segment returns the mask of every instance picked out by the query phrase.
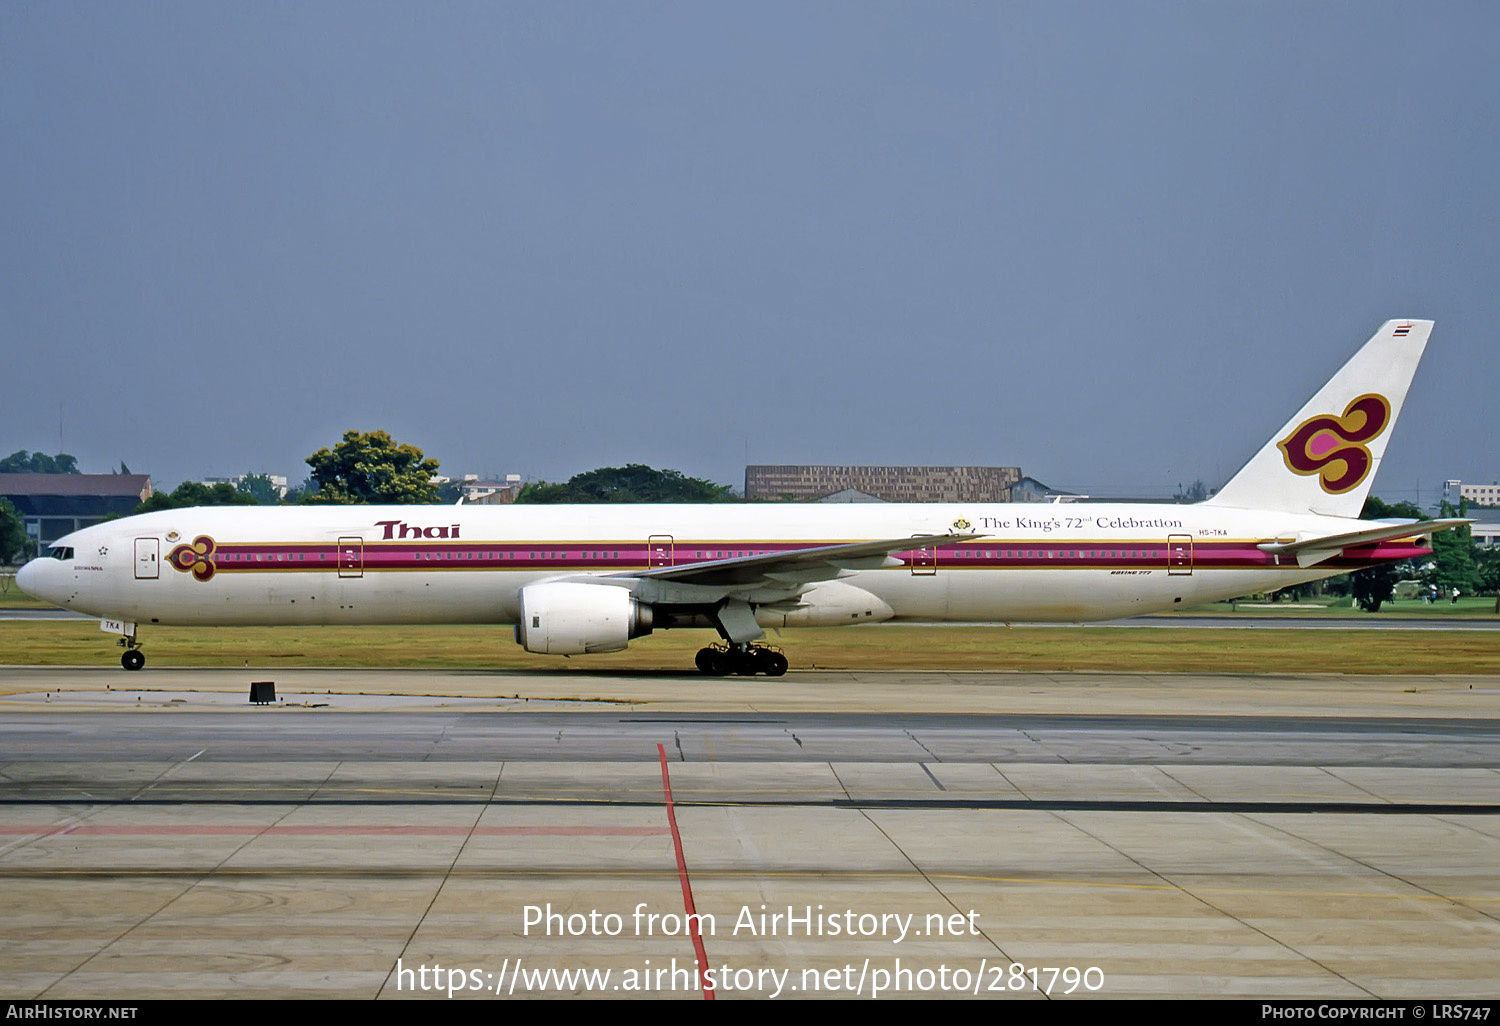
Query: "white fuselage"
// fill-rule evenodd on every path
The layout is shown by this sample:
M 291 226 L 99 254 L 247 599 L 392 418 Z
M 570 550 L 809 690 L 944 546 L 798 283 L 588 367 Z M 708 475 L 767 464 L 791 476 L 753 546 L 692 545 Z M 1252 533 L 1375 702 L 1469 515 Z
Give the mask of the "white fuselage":
M 955 545 L 895 554 L 827 581 L 743 593 L 762 626 L 822 625 L 877 620 L 1010 622 L 1103 620 L 1182 607 L 1286 586 L 1429 551 L 1409 541 L 1363 546 L 1309 568 L 1256 547 L 1280 539 L 1345 532 L 1361 523 L 1341 518 L 1196 505 L 959 503 L 955 504 L 740 504 L 706 505 L 207 507 L 154 512 L 83 529 L 55 543 L 54 558 L 37 559 L 21 570 L 20 586 L 33 595 L 94 616 L 141 624 L 192 625 L 516 623 L 520 588 L 543 580 L 607 575 L 816 546 L 962 531 L 982 537 Z M 787 615 L 788 595 L 799 610 Z

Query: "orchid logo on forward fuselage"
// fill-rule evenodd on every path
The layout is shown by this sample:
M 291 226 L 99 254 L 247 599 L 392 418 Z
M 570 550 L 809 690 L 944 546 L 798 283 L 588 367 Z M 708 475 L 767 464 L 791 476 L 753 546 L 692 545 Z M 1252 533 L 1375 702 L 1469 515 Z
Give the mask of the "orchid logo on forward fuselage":
M 175 547 L 168 556 L 168 563 L 180 572 L 191 572 L 194 578 L 200 581 L 208 581 L 216 572 L 215 558 L 216 544 L 213 538 L 204 535 L 196 537 L 191 544 L 182 544 Z
M 1283 453 L 1286 466 L 1294 473 L 1305 476 L 1318 475 L 1322 489 L 1331 494 L 1340 494 L 1350 491 L 1366 479 L 1372 469 L 1373 459 L 1367 444 L 1379 436 L 1389 425 L 1391 418 L 1390 403 L 1383 395 L 1370 393 L 1358 397 L 1349 403 L 1340 417 L 1322 413 L 1304 420 L 1288 436 L 1276 443 Z

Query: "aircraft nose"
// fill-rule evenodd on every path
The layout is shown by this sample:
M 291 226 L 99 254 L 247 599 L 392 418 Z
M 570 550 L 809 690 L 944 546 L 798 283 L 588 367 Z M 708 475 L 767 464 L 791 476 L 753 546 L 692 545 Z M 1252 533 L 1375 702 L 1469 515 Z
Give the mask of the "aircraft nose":
M 60 605 L 66 600 L 67 587 L 62 575 L 57 571 L 64 569 L 63 565 L 57 560 L 47 557 L 39 557 L 28 562 L 17 571 L 15 581 L 21 590 L 32 597 L 47 602 Z
M 36 592 L 39 574 L 37 565 L 41 560 L 33 559 L 21 567 L 16 573 L 15 582 L 23 592 L 35 598 L 40 597 Z

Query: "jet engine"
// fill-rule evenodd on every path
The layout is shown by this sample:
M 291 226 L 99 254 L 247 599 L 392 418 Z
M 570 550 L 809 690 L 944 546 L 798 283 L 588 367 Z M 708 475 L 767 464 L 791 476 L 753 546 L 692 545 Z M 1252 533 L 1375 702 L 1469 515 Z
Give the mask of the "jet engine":
M 621 651 L 626 648 L 630 639 L 650 634 L 652 630 L 652 608 L 635 600 L 629 590 L 620 587 L 572 582 L 549 582 L 525 586 L 519 592 L 520 618 L 516 628 L 516 639 L 528 652 L 564 655 Z

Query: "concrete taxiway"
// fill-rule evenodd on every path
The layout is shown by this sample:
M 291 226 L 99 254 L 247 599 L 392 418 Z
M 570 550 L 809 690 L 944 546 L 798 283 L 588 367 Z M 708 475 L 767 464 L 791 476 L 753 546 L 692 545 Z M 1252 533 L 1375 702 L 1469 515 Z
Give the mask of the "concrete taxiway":
M 795 672 L 776 681 L 558 672 L 121 670 L 0 668 L 0 993 L 13 998 L 320 996 L 429 998 L 479 994 L 704 997 L 694 959 L 712 968 L 715 997 L 897 996 L 1000 997 L 1159 996 L 1496 998 L 1500 978 L 1500 678 L 1104 674 Z M 276 679 L 277 705 L 250 707 L 248 682 Z M 683 927 L 690 906 L 703 918 L 697 939 Z

